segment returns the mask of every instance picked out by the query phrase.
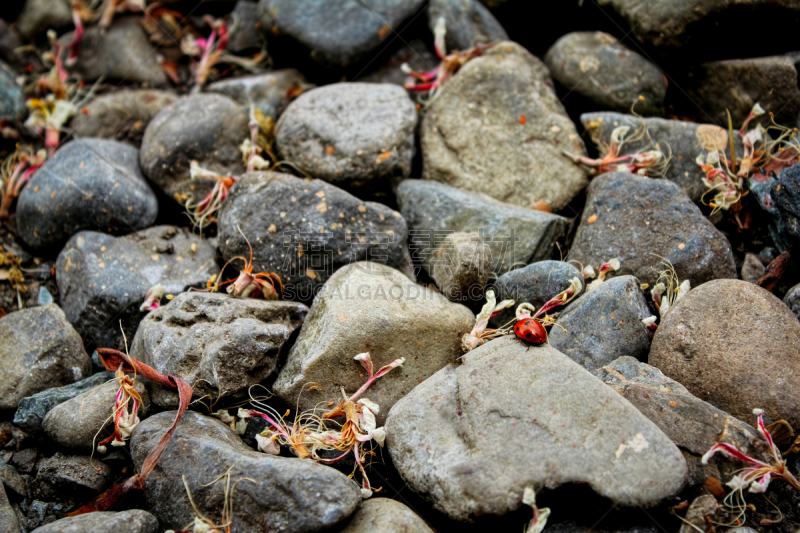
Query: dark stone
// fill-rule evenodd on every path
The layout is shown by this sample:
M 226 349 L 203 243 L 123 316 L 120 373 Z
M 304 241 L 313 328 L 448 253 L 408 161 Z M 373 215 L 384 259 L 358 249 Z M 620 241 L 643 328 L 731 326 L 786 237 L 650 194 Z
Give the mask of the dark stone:
M 25 448 L 14 453 L 9 463 L 12 466 L 21 474 L 26 474 L 28 475 L 34 473 L 34 471 L 39 453 L 38 448 Z
M 16 29 L 24 39 L 28 40 L 50 29 L 59 30 L 73 24 L 71 4 L 69 0 L 26 0 L 22 12 L 16 22 Z
M 800 321 L 800 283 L 791 288 L 786 294 L 783 300 L 784 302 L 792 311 L 798 318 Z
M 12 121 L 21 118 L 25 111 L 25 105 L 21 87 L 17 84 L 15 72 L 9 66 L 0 61 L 0 121 L 5 120 Z
M 120 512 L 94 512 L 77 516 L 64 518 L 38 528 L 30 533 L 156 533 L 160 531 L 157 519 L 151 514 L 143 510 L 134 509 Z
M 749 188 L 753 193 L 761 207 L 771 216 L 769 231 L 776 245 L 781 251 L 789 249 L 800 243 L 800 163 L 781 169 L 777 179 L 773 174 L 761 179 L 752 178 L 748 179 Z
M 432 0 L 429 4 L 427 10 L 428 20 L 431 31 L 435 29 L 439 17 L 445 18 L 446 36 L 446 53 L 472 48 L 478 44 L 485 44 L 490 42 L 508 40 L 508 35 L 502 26 L 486 7 L 476 0 Z
M 24 499 L 28 497 L 28 490 L 25 478 L 20 474 L 16 470 L 13 466 L 6 464 L 0 468 L 0 484 L 4 485 L 6 489 L 11 491 L 18 499 Z
M 281 115 L 297 92 L 303 92 L 313 88 L 313 84 L 308 83 L 302 73 L 294 69 L 284 69 L 261 74 L 224 79 L 208 85 L 206 91 L 225 95 L 239 103 L 245 111 L 249 115 L 251 105 L 255 105 L 266 116 L 271 116 L 276 119 Z
M 20 533 L 22 530 L 15 510 L 12 506 L 8 499 L 2 483 L 0 483 L 0 533 Z
M 35 479 L 32 483 L 34 498 L 46 501 L 85 501 L 97 495 L 107 488 L 112 480 L 112 473 L 110 467 L 99 461 L 94 461 L 88 456 L 68 456 L 57 453 L 52 457 L 39 460 L 37 464 L 37 474 Z
M 242 52 L 255 51 L 260 50 L 263 46 L 263 38 L 260 29 L 261 25 L 259 21 L 258 6 L 257 2 L 246 0 L 239 0 L 230 14 L 228 44 L 227 42 L 226 50 L 237 54 Z
M 437 67 L 440 61 L 424 41 L 420 39 L 413 39 L 402 45 L 400 49 L 393 54 L 386 63 L 360 77 L 358 81 L 374 83 L 389 83 L 402 86 L 411 78 L 401 70 L 401 66 L 406 62 L 413 71 L 430 71 Z

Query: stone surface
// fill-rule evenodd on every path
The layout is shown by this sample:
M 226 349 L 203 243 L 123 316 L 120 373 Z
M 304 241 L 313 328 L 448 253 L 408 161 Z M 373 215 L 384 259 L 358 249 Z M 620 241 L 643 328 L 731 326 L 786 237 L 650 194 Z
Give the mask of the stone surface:
M 435 31 L 436 24 L 439 18 L 444 18 L 446 30 L 445 39 L 447 53 L 471 48 L 479 44 L 485 44 L 495 41 L 503 41 L 509 39 L 506 31 L 486 7 L 476 0 L 432 0 L 428 5 L 427 9 L 428 21 L 431 32 Z
M 793 287 L 788 291 L 784 297 L 783 301 L 791 310 L 800 321 L 800 284 Z
M 54 456 L 39 460 L 37 464 L 37 475 L 32 484 L 34 498 L 45 501 L 78 501 L 90 499 L 106 489 L 112 480 L 112 473 L 111 468 L 100 461 L 93 461 L 90 456 L 66 456 L 56 452 Z
M 300 410 L 310 409 L 321 402 L 334 401 L 341 397 L 341 387 L 350 395 L 360 388 L 368 377 L 360 363 L 352 359 L 362 352 L 370 352 L 375 370 L 399 358 L 405 358 L 404 364 L 373 383 L 364 395 L 381 407 L 376 417 L 380 425 L 392 405 L 424 380 L 462 355 L 460 345 L 462 336 L 473 328 L 475 317 L 466 307 L 450 302 L 439 293 L 416 284 L 399 271 L 374 263 L 359 262 L 338 270 L 317 295 L 299 336 L 273 386 L 273 391 L 290 405 L 297 405 Z M 321 390 L 309 391 L 303 386 L 311 382 L 319 383 Z
M 402 44 L 399 50 L 392 55 L 386 63 L 360 77 L 359 81 L 375 83 L 390 83 L 402 86 L 408 81 L 413 81 L 400 67 L 406 62 L 413 71 L 430 71 L 437 67 L 440 61 L 426 42 L 421 39 L 417 38 Z
M 21 117 L 25 111 L 25 106 L 22 89 L 17 83 L 15 72 L 7 65 L 0 60 L 0 120 L 7 120 L 12 121 Z
M 85 106 L 85 111 L 72 119 L 70 125 L 74 138 L 91 137 L 97 137 L 111 139 L 128 143 L 138 148 L 140 146 L 145 129 L 154 116 L 164 107 L 174 102 L 178 97 L 173 93 L 166 91 L 146 89 L 124 89 L 98 97 Z
M 342 529 L 338 530 L 338 533 L 370 533 L 374 532 L 389 533 L 433 533 L 432 529 L 412 510 L 398 501 L 387 498 L 373 497 L 361 503 Z
M 113 373 L 105 371 L 93 375 L 80 381 L 64 386 L 50 388 L 24 398 L 20 401 L 14 416 L 14 425 L 32 434 L 36 435 L 41 433 L 43 420 L 47 413 L 56 406 L 85 392 L 93 390 L 114 377 Z
M 423 157 L 423 178 L 442 182 L 462 189 L 483 193 L 502 201 L 527 207 L 542 201 L 555 211 L 564 208 L 588 183 L 585 171 L 562 154 L 565 150 L 575 154 L 585 154 L 584 145 L 554 92 L 549 74 L 544 64 L 516 43 L 506 41 L 495 44 L 481 56 L 471 60 L 443 86 L 427 110 L 420 132 Z
M 91 374 L 91 361 L 85 351 L 80 337 L 69 323 L 65 314 L 56 304 L 31 308 L 10 313 L 0 320 L 0 373 L 0 410 L 14 410 L 23 398 L 44 390 L 78 381 Z
M 647 359 L 653 335 L 647 329 L 641 320 L 653 315 L 639 286 L 639 282 L 634 276 L 619 276 L 605 281 L 596 289 L 586 294 L 582 295 L 562 312 L 549 333 L 549 341 L 552 346 L 591 371 L 603 366 L 622 356 L 631 356 L 643 361 Z
M 231 497 L 233 508 L 231 531 L 276 531 L 309 532 L 332 526 L 342 521 L 354 511 L 361 499 L 358 486 L 344 475 L 332 468 L 303 459 L 280 457 L 256 452 L 244 444 L 235 432 L 219 421 L 191 411 L 187 411 L 146 484 L 145 491 L 149 507 L 159 520 L 161 527 L 178 529 L 192 522 L 195 516 L 182 479 L 183 475 L 200 513 L 218 524 L 224 497 Z M 131 438 L 131 452 L 136 466 L 140 468 L 146 456 L 173 422 L 176 412 L 163 412 L 149 418 L 138 425 Z M 226 496 L 224 479 L 207 485 L 227 473 L 231 474 L 231 492 Z M 234 488 L 233 484 L 244 477 L 255 481 L 241 481 Z
M 384 205 L 372 202 L 364 202 L 335 186 L 320 180 L 306 181 L 287 174 L 271 172 L 255 172 L 244 175 L 232 188 L 219 214 L 219 250 L 225 259 L 249 254 L 248 239 L 253 247 L 254 272 L 268 271 L 279 274 L 284 284 L 284 299 L 310 301 L 316 288 L 320 286 L 340 267 L 357 261 L 366 260 L 383 263 L 410 273 L 410 259 L 406 243 L 407 229 L 402 216 Z
M 42 427 L 49 438 L 64 448 L 85 453 L 91 453 L 96 445 L 114 430 L 112 414 L 119 385 L 115 379 L 103 385 L 97 387 L 56 406 L 48 412 L 43 421 Z M 149 398 L 142 379 L 136 379 L 134 386 L 144 401 L 138 413 L 141 420 L 144 418 L 150 405 Z
M 385 43 L 396 35 L 395 30 L 424 6 L 424 0 L 381 0 L 367 4 L 357 0 L 342 0 L 334 3 L 315 0 L 260 0 L 259 5 L 260 22 L 272 44 L 269 50 L 291 49 L 294 53 L 306 56 L 323 67 L 336 68 L 348 67 L 367 59 Z
M 149 289 L 158 283 L 166 288 L 165 294 L 177 294 L 190 288 L 204 286 L 208 279 L 219 272 L 214 249 L 208 242 L 184 229 L 170 226 L 158 226 L 119 238 L 100 233 L 85 231 L 73 236 L 59 255 L 56 264 L 60 298 L 65 313 L 86 344 L 109 348 L 124 349 L 120 326 L 131 341 L 140 320 L 147 314 L 139 309 Z
M 22 12 L 16 22 L 17 31 L 25 40 L 29 40 L 35 36 L 45 32 L 49 29 L 59 30 L 73 23 L 71 5 L 69 0 L 26 0 Z
M 63 146 L 36 172 L 20 194 L 16 211 L 21 236 L 27 245 L 36 250 L 58 251 L 70 237 L 82 230 L 91 230 L 117 234 L 126 234 L 147 228 L 154 223 L 158 214 L 158 200 L 139 169 L 138 150 L 125 143 L 102 139 L 82 139 L 69 142 Z
M 760 205 L 771 217 L 769 225 L 769 233 L 778 248 L 783 251 L 791 248 L 800 244 L 800 165 L 796 164 L 782 169 L 776 178 L 772 173 L 764 179 L 757 180 L 753 178 L 748 179 L 748 186 Z
M 17 515 L 14 509 L 9 501 L 2 483 L 0 483 L 0 533 L 20 533 L 21 529 Z
M 214 186 L 211 179 L 200 179 L 193 183 L 190 179 L 190 161 L 196 160 L 199 166 L 224 175 L 230 173 L 239 176 L 245 169 L 239 145 L 250 136 L 248 128 L 248 116 L 234 100 L 223 95 L 211 93 L 192 95 L 178 100 L 162 109 L 150 122 L 145 130 L 140 151 L 140 163 L 143 173 L 171 196 L 197 194 L 199 199 L 205 190 Z
M 166 375 L 174 375 L 192 385 L 197 396 L 209 395 L 213 400 L 242 391 L 266 379 L 276 367 L 281 350 L 295 329 L 300 327 L 308 311 L 306 306 L 297 302 L 236 299 L 221 293 L 186 292 L 179 295 L 165 305 L 149 313 L 141 322 L 131 345 L 131 356 Z
M 636 102 L 636 111 L 644 116 L 663 115 L 667 86 L 667 80 L 658 67 L 637 53 L 628 48 L 611 35 L 601 32 L 574 32 L 561 37 L 549 50 L 544 58 L 552 76 L 569 91 L 575 91 L 589 99 L 601 109 L 608 109 L 621 112 L 630 112 L 631 106 Z M 639 95 L 645 98 L 643 102 L 638 101 Z
M 685 386 L 692 394 L 742 419 L 751 419 L 753 408 L 760 408 L 773 420 L 786 419 L 794 428 L 800 426 L 800 324 L 789 308 L 769 292 L 750 283 L 738 280 L 715 280 L 694 288 L 681 299 L 662 320 L 654 337 L 648 362 Z
M 263 74 L 224 79 L 208 85 L 206 91 L 225 95 L 239 103 L 249 115 L 250 105 L 255 105 L 266 116 L 278 117 L 290 103 L 296 93 L 301 93 L 314 87 L 314 85 L 307 82 L 304 76 L 295 69 L 282 69 Z M 237 5 L 248 2 L 240 1 Z
M 741 279 L 755 284 L 764 274 L 766 270 L 765 266 L 756 254 L 746 253 L 744 259 L 741 270 Z
M 668 180 L 647 178 L 627 173 L 617 172 L 601 175 L 593 180 L 587 192 L 587 201 L 568 259 L 597 268 L 612 258 L 620 258 L 621 266 L 616 275 L 632 274 L 641 282 L 654 285 L 659 275 L 656 270 L 663 270 L 662 258 L 671 262 L 680 281 L 689 280 L 693 287 L 712 279 L 737 277 L 730 244 L 725 236 L 712 225 L 679 187 Z
M 520 507 L 525 487 L 553 489 L 565 483 L 587 483 L 596 493 L 622 505 L 651 505 L 676 494 L 683 487 L 687 471 L 685 460 L 673 443 L 656 426 L 610 388 L 561 353 L 546 345 L 533 348 L 515 338 L 505 337 L 490 342 L 469 353 L 462 367 L 447 366 L 394 405 L 386 422 L 387 440 L 392 460 L 408 486 L 453 519 L 463 520 L 486 513 L 501 515 Z
M 409 177 L 415 150 L 415 132 L 417 124 L 417 111 L 406 90 L 395 85 L 348 82 L 324 86 L 305 92 L 289 105 L 276 125 L 276 141 L 281 159 L 292 162 L 312 176 L 346 188 L 358 189 L 367 186 L 375 187 L 393 179 L 403 179 Z
M 225 50 L 236 53 L 251 51 L 257 51 L 264 46 L 262 34 L 260 30 L 260 26 L 257 3 L 247 0 L 238 0 L 230 14 L 229 31 L 229 37 Z
M 464 233 L 458 232 L 448 234 L 437 251 L 423 258 L 423 265 L 428 273 L 434 280 L 439 291 L 451 301 L 462 302 L 466 305 L 476 304 L 483 298 L 483 291 L 488 279 L 491 257 L 491 253 L 488 246 L 477 233 Z
M 409 228 L 409 240 L 414 258 L 423 261 L 435 252 L 440 244 L 435 241 L 455 232 L 474 232 L 479 234 L 491 250 L 490 271 L 499 275 L 519 266 L 551 257 L 555 248 L 555 242 L 566 233 L 567 219 L 549 213 L 524 208 L 497 201 L 485 195 L 465 191 L 439 183 L 423 180 L 404 180 L 397 189 L 397 200 Z
M 68 517 L 37 528 L 32 533 L 156 533 L 160 531 L 156 518 L 151 514 L 142 510 L 134 509 L 120 512 L 96 512 L 72 517 Z

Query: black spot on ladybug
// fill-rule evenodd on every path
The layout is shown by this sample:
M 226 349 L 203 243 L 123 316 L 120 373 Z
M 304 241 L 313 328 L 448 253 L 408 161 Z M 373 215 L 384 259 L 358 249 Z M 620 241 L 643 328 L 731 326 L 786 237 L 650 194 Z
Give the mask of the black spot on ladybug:
M 530 334 L 532 333 L 528 332 L 525 334 L 526 338 L 529 338 L 530 339 L 532 335 Z
M 526 324 L 526 326 L 530 324 L 530 320 L 526 320 L 524 324 L 525 326 Z

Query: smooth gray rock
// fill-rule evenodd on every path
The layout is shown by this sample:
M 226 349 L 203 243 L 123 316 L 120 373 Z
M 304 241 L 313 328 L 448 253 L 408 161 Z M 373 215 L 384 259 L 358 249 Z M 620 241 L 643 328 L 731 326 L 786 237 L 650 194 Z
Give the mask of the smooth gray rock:
M 437 241 L 454 232 L 478 233 L 488 246 L 491 253 L 489 270 L 499 276 L 519 266 L 551 257 L 557 240 L 566 233 L 567 219 L 549 213 L 524 208 L 497 201 L 485 195 L 465 191 L 439 183 L 423 180 L 404 180 L 397 189 L 397 201 L 409 228 L 409 239 L 413 257 L 423 262 L 439 248 Z
M 214 249 L 208 242 L 185 229 L 169 226 L 157 226 L 126 236 L 117 238 L 101 233 L 86 231 L 74 235 L 58 256 L 56 267 L 61 303 L 68 318 L 87 344 L 96 346 L 123 350 L 124 346 L 120 326 L 123 330 L 131 341 L 137 326 L 146 313 L 139 309 L 149 289 L 158 284 L 164 286 L 167 294 L 178 294 L 192 287 L 204 286 L 209 278 L 219 272 Z
M 139 151 L 127 144 L 105 139 L 88 138 L 69 142 L 63 146 L 36 172 L 20 194 L 16 210 L 20 235 L 27 245 L 36 250 L 59 250 L 70 237 L 82 230 L 100 231 L 117 235 L 130 233 L 147 228 L 154 223 L 158 214 L 158 202 L 155 194 L 140 171 L 138 161 Z
M 39 460 L 37 464 L 37 474 L 32 484 L 34 498 L 44 501 L 78 501 L 90 499 L 108 488 L 112 480 L 112 469 L 101 461 L 93 461 L 90 456 L 68 456 L 57 453 L 54 456 Z
M 38 34 L 43 33 L 49 29 L 58 30 L 73 24 L 71 4 L 69 0 L 25 0 L 22 12 L 16 22 L 16 28 L 19 33 L 26 41 L 31 39 Z
M 170 196 L 183 201 L 192 193 L 198 200 L 213 187 L 213 179 L 200 179 L 193 182 L 190 178 L 190 161 L 196 160 L 199 166 L 224 175 L 229 173 L 239 176 L 245 169 L 239 146 L 245 139 L 249 139 L 248 116 L 234 100 L 223 95 L 211 93 L 193 95 L 180 99 L 161 109 L 150 122 L 145 130 L 140 151 L 140 163 L 143 173 Z
M 259 19 L 257 3 L 249 0 L 238 0 L 230 14 L 228 42 L 226 46 L 226 50 L 237 54 L 241 52 L 256 51 L 264 47 L 264 39 L 260 30 L 261 25 Z
M 549 341 L 552 346 L 592 372 L 622 356 L 629 356 L 646 361 L 653 336 L 642 323 L 642 319 L 649 317 L 652 313 L 636 278 L 630 275 L 615 277 L 605 281 L 596 289 L 581 296 L 566 309 L 559 317 L 549 333 Z
M 636 111 L 645 116 L 659 116 L 664 114 L 664 101 L 667 91 L 667 79 L 657 66 L 621 43 L 614 36 L 601 32 L 574 32 L 563 36 L 550 48 L 544 58 L 552 76 L 568 90 L 577 92 L 589 99 L 601 109 L 608 109 L 625 113 L 630 112 L 632 105 L 636 102 Z M 641 95 L 645 100 L 639 101 Z
M 662 258 L 671 262 L 681 282 L 688 279 L 693 287 L 712 279 L 737 277 L 731 246 L 726 237 L 705 218 L 700 210 L 678 186 L 668 180 L 648 178 L 621 172 L 603 174 L 593 180 L 587 192 L 587 201 L 568 258 L 596 268 L 613 258 L 619 258 L 621 266 L 616 275 L 632 274 L 641 282 L 654 286 L 659 275 L 657 270 L 663 270 Z
M 55 303 L 46 306 L 23 309 L 9 314 L 0 320 L 0 405 L 0 410 L 15 410 L 22 399 L 44 390 L 76 382 L 91 374 L 91 361 L 85 351 L 80 337 L 67 320 L 64 312 Z
M 20 401 L 14 416 L 14 425 L 34 435 L 41 433 L 43 420 L 47 413 L 56 406 L 69 400 L 87 391 L 92 390 L 114 377 L 113 373 L 105 371 L 93 375 L 80 381 L 64 386 L 51 388 L 24 398 Z
M 405 363 L 374 382 L 364 395 L 381 407 L 376 417 L 380 425 L 392 405 L 441 368 L 455 361 L 462 354 L 460 346 L 462 336 L 473 328 L 475 317 L 465 306 L 450 302 L 439 293 L 416 284 L 401 272 L 380 264 L 358 262 L 337 271 L 317 295 L 299 336 L 273 386 L 273 391 L 290 405 L 297 405 L 300 411 L 313 408 L 321 402 L 335 401 L 341 398 L 341 387 L 350 395 L 360 388 L 368 377 L 360 363 L 352 359 L 361 352 L 370 352 L 375 371 L 398 358 L 405 358 Z M 304 386 L 312 382 L 319 384 L 322 389 L 310 391 Z
M 151 514 L 143 510 L 136 509 L 119 512 L 97 512 L 61 519 L 33 530 L 31 533 L 156 533 L 160 532 L 157 519 Z
M 791 310 L 800 321 L 800 284 L 793 287 L 788 291 L 784 297 L 783 301 Z
M 310 301 L 315 291 L 340 267 L 362 260 L 384 263 L 410 273 L 411 263 L 406 243 L 407 229 L 402 216 L 384 205 L 373 202 L 364 202 L 335 186 L 320 180 L 307 181 L 284 173 L 268 172 L 247 173 L 233 186 L 219 214 L 219 250 L 226 260 L 239 256 L 249 256 L 248 239 L 253 247 L 254 272 L 277 272 L 284 284 L 284 299 Z
M 444 239 L 440 247 L 432 254 L 427 254 L 423 259 L 423 266 L 435 282 L 440 292 L 451 301 L 463 303 L 468 306 L 479 302 L 483 297 L 484 288 L 487 282 L 490 268 L 491 252 L 488 246 L 477 233 L 465 233 L 457 232 L 448 234 Z
M 395 500 L 387 498 L 373 497 L 362 502 L 342 529 L 338 530 L 338 533 L 371 533 L 375 532 L 388 533 L 433 533 L 424 520 L 407 506 Z
M 447 53 L 468 49 L 480 44 L 486 44 L 491 42 L 508 40 L 508 35 L 502 26 L 486 7 L 476 0 L 432 0 L 427 6 L 428 24 L 433 33 L 439 18 L 444 18 L 446 26 L 445 40 Z
M 247 298 L 237 299 L 221 293 L 187 292 L 179 295 L 165 305 L 150 312 L 141 322 L 131 345 L 131 356 L 166 375 L 173 375 L 192 385 L 197 396 L 207 395 L 214 400 L 243 391 L 267 378 L 276 367 L 281 349 L 295 330 L 301 326 L 309 308 L 300 303 L 284 301 L 267 301 Z
M 239 103 L 249 115 L 251 105 L 255 105 L 266 116 L 279 117 L 295 96 L 314 87 L 314 85 L 307 82 L 303 74 L 295 69 L 282 69 L 267 73 L 224 79 L 210 84 L 206 87 L 206 91 L 225 95 Z M 237 5 L 248 2 L 240 1 Z
M 755 284 L 764 274 L 766 270 L 766 266 L 762 262 L 757 255 L 748 252 L 745 255 L 741 270 L 741 279 Z
M 679 450 L 659 428 L 605 384 L 550 346 L 530 347 L 512 336 L 491 341 L 468 354 L 464 366 L 442 369 L 393 406 L 386 423 L 387 441 L 393 462 L 408 486 L 454 520 L 464 520 L 487 513 L 501 515 L 521 507 L 524 489 L 529 486 L 539 491 L 569 483 L 586 483 L 599 494 L 621 505 L 653 505 L 678 493 L 685 483 L 687 465 Z
M 505 41 L 494 44 L 482 55 L 466 63 L 440 90 L 426 112 L 420 131 L 423 160 L 423 178 L 437 181 L 466 190 L 483 193 L 502 201 L 526 207 L 542 202 L 554 211 L 563 209 L 588 183 L 586 172 L 562 153 L 585 154 L 585 148 L 574 126 L 556 95 L 546 66 L 518 44 Z
M 17 499 L 24 499 L 29 497 L 28 487 L 25 479 L 12 465 L 6 464 L 0 467 L 0 481 Z
M 291 162 L 313 176 L 345 188 L 357 189 L 369 186 L 375 187 L 393 179 L 403 179 L 409 177 L 415 150 L 415 132 L 417 124 L 417 111 L 406 90 L 395 85 L 349 82 L 328 85 L 305 92 L 289 105 L 276 125 L 276 142 L 281 158 Z
M 12 121 L 22 117 L 25 110 L 25 104 L 22 89 L 17 82 L 15 72 L 7 65 L 0 60 L 0 120 Z
M 232 498 L 233 509 L 231 531 L 275 531 L 310 532 L 333 526 L 343 520 L 353 512 L 361 500 L 358 486 L 346 476 L 332 468 L 303 459 L 282 457 L 256 452 L 244 444 L 236 433 L 218 420 L 187 411 L 146 484 L 145 492 L 149 507 L 159 520 L 162 527 L 177 529 L 192 522 L 196 516 L 190 503 L 182 479 L 184 475 L 190 492 L 201 514 L 219 523 L 224 497 Z M 149 418 L 137 427 L 131 438 L 131 451 L 135 465 L 140 468 L 146 456 L 174 421 L 175 412 L 163 412 Z M 230 473 L 231 491 L 226 496 L 224 479 L 208 486 L 213 480 Z M 244 477 L 255 481 L 241 481 L 234 489 L 233 484 Z

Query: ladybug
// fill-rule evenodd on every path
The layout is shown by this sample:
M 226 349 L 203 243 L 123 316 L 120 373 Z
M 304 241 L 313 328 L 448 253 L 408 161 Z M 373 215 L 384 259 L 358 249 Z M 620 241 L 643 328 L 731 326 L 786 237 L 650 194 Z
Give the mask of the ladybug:
M 547 334 L 543 325 L 534 319 L 524 319 L 516 322 L 514 326 L 514 332 L 517 337 L 530 344 L 537 345 L 544 344 L 547 340 Z

